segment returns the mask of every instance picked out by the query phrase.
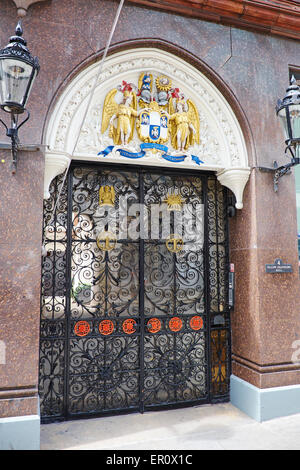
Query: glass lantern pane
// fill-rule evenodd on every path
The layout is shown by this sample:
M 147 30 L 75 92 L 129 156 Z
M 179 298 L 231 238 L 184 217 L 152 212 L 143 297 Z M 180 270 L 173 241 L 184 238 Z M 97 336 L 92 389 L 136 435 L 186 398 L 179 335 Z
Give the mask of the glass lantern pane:
M 289 105 L 290 117 L 292 132 L 292 138 L 295 139 L 300 139 L 300 104 Z
M 278 115 L 280 119 L 280 122 L 282 126 L 285 138 L 285 140 L 289 140 L 290 138 L 288 131 L 287 121 L 286 112 L 286 108 L 282 108 L 279 112 Z
M 14 103 L 23 107 L 28 96 L 27 89 L 30 84 L 30 80 L 33 67 L 19 60 L 15 59 L 2 58 L 0 61 L 0 104 L 4 105 L 7 103 Z

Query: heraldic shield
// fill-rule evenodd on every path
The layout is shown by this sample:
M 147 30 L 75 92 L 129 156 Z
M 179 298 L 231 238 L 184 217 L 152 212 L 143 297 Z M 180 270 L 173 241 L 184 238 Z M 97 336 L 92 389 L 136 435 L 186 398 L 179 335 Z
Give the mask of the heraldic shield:
M 144 109 L 140 114 L 137 124 L 137 128 L 140 140 L 147 143 L 154 143 L 161 144 L 167 142 L 169 137 L 168 128 L 168 118 L 165 114 L 163 110 L 161 110 L 156 102 L 151 102 L 149 108 Z
M 197 156 L 190 153 L 199 151 L 194 146 L 200 144 L 200 123 L 199 114 L 196 106 L 190 99 L 186 99 L 179 88 L 172 88 L 171 79 L 165 76 L 160 76 L 154 81 L 153 75 L 149 73 L 141 73 L 138 89 L 133 83 L 127 83 L 124 79 L 121 85 L 107 93 L 105 98 L 102 115 L 101 134 L 106 134 L 109 128 L 108 136 L 110 140 L 105 140 L 105 144 L 97 155 L 105 157 L 113 151 L 115 146 L 123 145 L 121 149 L 115 149 L 124 158 L 143 158 L 147 153 L 158 154 L 160 158 L 173 162 L 183 162 L 187 156 L 198 165 L 203 163 Z M 170 142 L 176 155 L 168 154 L 168 140 Z

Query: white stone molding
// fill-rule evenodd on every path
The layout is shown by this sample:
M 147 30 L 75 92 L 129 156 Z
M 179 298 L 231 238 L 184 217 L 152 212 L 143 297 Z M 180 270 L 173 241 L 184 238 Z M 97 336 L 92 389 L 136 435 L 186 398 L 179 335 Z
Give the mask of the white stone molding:
M 50 197 L 49 188 L 52 181 L 55 177 L 62 173 L 68 166 L 70 164 L 71 158 L 69 155 L 61 153 L 45 152 L 45 163 L 44 186 L 44 198 L 47 199 Z
M 28 8 L 33 4 L 38 2 L 42 2 L 46 0 L 13 0 L 17 8 L 17 13 L 19 17 L 23 17 L 26 16 Z
M 248 159 L 244 136 L 238 121 L 231 107 L 219 90 L 197 69 L 176 56 L 156 48 L 140 48 L 120 52 L 110 56 L 105 60 L 103 68 L 95 88 L 91 105 L 81 129 L 82 119 L 95 83 L 99 63 L 92 64 L 78 74 L 68 85 L 57 101 L 52 111 L 45 134 L 45 143 L 49 150 L 46 165 L 50 164 L 50 155 L 64 154 L 73 159 L 91 161 L 120 162 L 124 163 L 188 168 L 196 171 L 201 170 L 215 171 L 219 175 L 219 181 L 229 181 L 229 172 L 226 178 L 224 170 L 234 169 L 231 178 L 230 189 L 235 193 L 238 208 L 242 207 L 242 196 L 245 184 L 245 175 L 249 172 Z M 116 151 L 105 157 L 100 157 L 96 154 L 112 143 L 107 133 L 101 135 L 101 122 L 104 99 L 109 91 L 121 84 L 123 80 L 137 85 L 140 74 L 146 71 L 156 76 L 163 74 L 171 78 L 174 87 L 178 87 L 185 96 L 196 104 L 200 119 L 200 144 L 190 149 L 190 153 L 199 157 L 205 163 L 198 166 L 189 158 L 179 163 L 168 162 L 159 156 L 149 152 L 142 158 L 135 160 L 124 158 Z M 130 151 L 138 152 L 140 143 L 136 131 L 130 145 Z M 175 151 L 168 142 L 170 152 Z M 77 146 L 74 150 L 74 143 L 78 140 Z
M 236 203 L 235 205 L 237 209 L 243 209 L 243 194 L 245 186 L 249 178 L 250 173 L 250 169 L 244 168 L 232 168 L 226 169 L 221 171 L 217 173 L 217 178 L 220 183 L 230 189 L 234 194 L 236 198 Z

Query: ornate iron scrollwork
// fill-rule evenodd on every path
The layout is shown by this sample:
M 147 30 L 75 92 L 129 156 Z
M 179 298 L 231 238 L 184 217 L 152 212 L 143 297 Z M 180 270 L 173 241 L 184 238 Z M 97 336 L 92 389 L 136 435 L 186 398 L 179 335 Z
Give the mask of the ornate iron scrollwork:
M 173 172 L 145 171 L 141 169 L 116 170 L 112 167 L 73 165 L 69 174 L 67 188 L 64 188 L 53 218 L 52 213 L 60 184 L 59 178 L 51 185 L 51 198 L 45 201 L 44 214 L 44 243 L 49 255 L 43 259 L 41 326 L 40 382 L 41 413 L 43 421 L 59 418 L 143 410 L 186 404 L 196 404 L 228 399 L 230 368 L 229 339 L 230 329 L 227 293 L 228 280 L 227 276 L 228 258 L 226 192 L 212 175 Z M 121 218 L 115 233 L 109 227 L 99 231 L 102 214 L 98 211 L 99 203 L 113 203 L 109 210 L 123 212 L 121 196 L 125 196 L 128 205 L 143 202 L 145 209 L 141 224 L 145 237 L 131 239 L 128 227 L 134 218 Z M 178 194 L 186 206 L 169 211 L 169 233 L 164 225 L 168 217 L 159 217 L 155 226 L 151 226 L 151 211 L 155 205 L 162 206 L 169 194 Z M 203 228 L 198 230 L 196 238 L 191 241 L 188 237 L 200 214 L 203 219 Z M 87 286 L 88 299 L 75 294 L 73 286 Z M 109 198 L 99 200 L 100 187 L 114 187 L 114 198 L 111 189 L 105 193 Z M 221 315 L 224 320 L 220 325 L 213 321 Z M 119 233 L 128 233 L 126 237 L 120 237 Z M 179 205 L 179 199 L 170 202 Z M 180 219 L 183 231 L 179 231 Z

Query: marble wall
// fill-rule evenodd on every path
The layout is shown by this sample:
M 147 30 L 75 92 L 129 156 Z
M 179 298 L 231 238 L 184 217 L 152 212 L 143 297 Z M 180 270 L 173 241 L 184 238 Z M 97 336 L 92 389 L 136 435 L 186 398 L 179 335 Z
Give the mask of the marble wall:
M 0 160 L 6 163 L 0 163 L 1 180 L 0 191 L 1 204 L 0 209 L 0 258 L 1 262 L 0 281 L 0 316 L 1 320 L 0 329 L 0 340 L 5 343 L 5 359 L 0 365 L 0 417 L 7 417 L 23 415 L 36 415 L 38 410 L 38 392 L 37 387 L 39 347 L 39 322 L 41 271 L 41 247 L 43 200 L 43 180 L 44 162 L 43 155 L 39 152 L 20 152 L 17 174 L 12 177 L 9 165 L 11 160 L 10 151 L 0 151 Z

